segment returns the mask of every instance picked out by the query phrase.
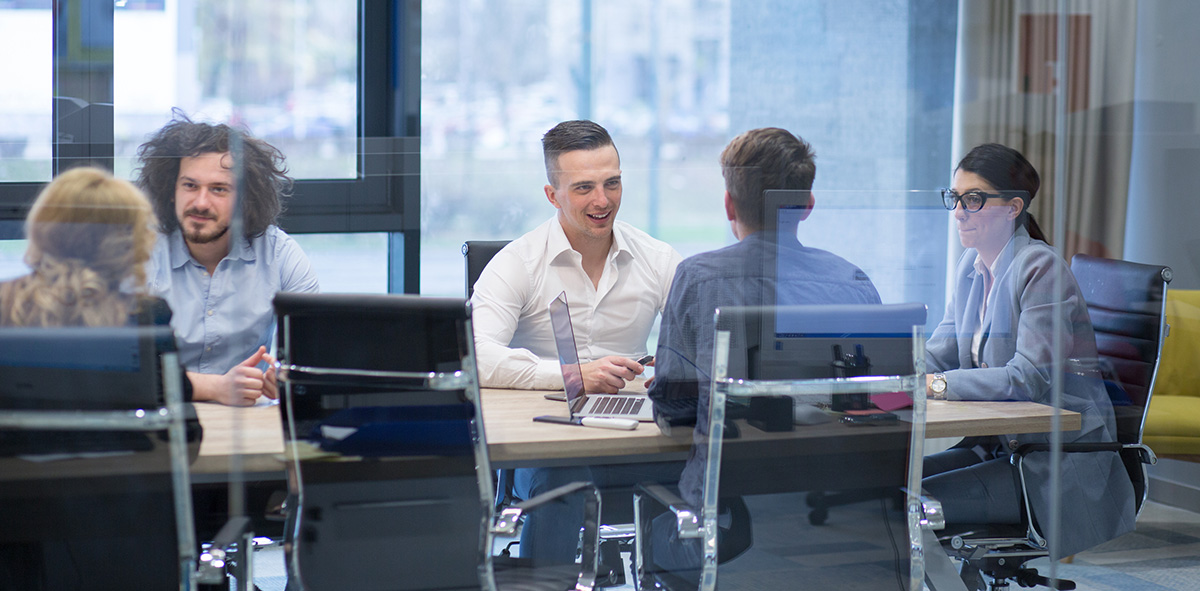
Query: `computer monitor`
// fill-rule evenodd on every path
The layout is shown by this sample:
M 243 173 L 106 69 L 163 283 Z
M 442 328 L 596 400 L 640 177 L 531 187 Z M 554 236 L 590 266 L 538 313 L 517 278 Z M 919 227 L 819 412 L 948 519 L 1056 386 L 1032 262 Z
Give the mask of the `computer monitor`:
M 811 192 L 806 190 L 791 190 L 771 189 L 764 191 L 763 231 L 772 241 L 775 248 L 765 252 L 760 269 L 761 276 L 773 278 L 778 292 L 763 294 L 764 301 L 755 303 L 766 306 L 772 306 L 780 304 L 799 304 L 804 302 L 790 302 L 785 290 L 787 269 L 781 266 L 788 252 L 800 247 L 797 235 L 799 225 L 811 211 Z
M 913 374 L 913 327 L 925 323 L 926 307 L 919 304 L 864 304 L 721 308 L 717 327 L 729 330 L 731 335 L 729 373 L 731 377 L 754 379 L 811 379 L 845 377 L 856 375 L 896 376 Z M 863 359 L 870 361 L 848 361 L 847 357 Z
M 114 410 L 159 407 L 163 402 L 159 356 L 162 352 L 174 349 L 174 337 L 169 326 L 147 327 L 0 328 L 0 409 L 77 410 Z

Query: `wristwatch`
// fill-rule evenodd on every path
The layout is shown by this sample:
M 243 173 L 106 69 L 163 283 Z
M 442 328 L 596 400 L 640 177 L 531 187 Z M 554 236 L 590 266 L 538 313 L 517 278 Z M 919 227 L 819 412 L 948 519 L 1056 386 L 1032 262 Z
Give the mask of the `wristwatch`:
M 929 387 L 933 395 L 933 399 L 946 399 L 947 383 L 946 378 L 944 373 L 938 372 L 933 374 L 933 378 Z

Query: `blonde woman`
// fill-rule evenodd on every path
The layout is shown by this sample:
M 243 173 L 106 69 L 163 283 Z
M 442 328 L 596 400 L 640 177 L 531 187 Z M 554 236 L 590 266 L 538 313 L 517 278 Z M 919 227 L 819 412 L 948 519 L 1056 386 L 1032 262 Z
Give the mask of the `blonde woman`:
M 0 284 L 0 326 L 50 327 L 55 326 L 112 326 L 130 323 L 158 324 L 167 322 L 160 316 L 171 314 L 163 301 L 141 295 L 145 280 L 144 266 L 156 240 L 155 219 L 150 203 L 137 187 L 98 168 L 82 167 L 64 172 L 43 190 L 29 212 L 25 226 L 28 243 L 25 260 L 32 270 L 30 274 Z
M 37 197 L 24 223 L 28 242 L 25 260 L 32 272 L 26 275 L 0 284 L 0 327 L 95 327 L 140 324 L 168 325 L 172 313 L 164 300 L 144 295 L 145 266 L 157 238 L 156 221 L 150 203 L 138 188 L 100 168 L 73 168 L 54 179 Z M 112 581 L 118 571 L 108 568 L 112 561 L 93 549 L 96 539 L 86 536 L 65 540 L 0 543 L 0 589 L 51 589 L 88 586 L 86 575 Z M 62 523 L 85 523 L 84 528 L 106 528 L 114 514 L 99 505 L 112 502 L 108 497 L 90 497 L 84 494 L 45 500 L 37 505 L 39 511 L 60 516 Z M 171 501 L 171 493 L 131 481 L 122 492 L 123 508 L 160 506 Z M 121 570 L 122 583 L 130 588 L 147 588 L 172 575 L 153 565 L 169 561 L 152 561 L 152 565 L 132 574 Z M 141 538 L 104 539 L 105 548 L 117 553 L 146 552 Z M 197 450 L 201 432 L 195 419 L 188 419 L 188 439 Z M 191 398 L 191 382 L 183 380 L 185 400 Z M 170 551 L 153 552 L 164 559 Z

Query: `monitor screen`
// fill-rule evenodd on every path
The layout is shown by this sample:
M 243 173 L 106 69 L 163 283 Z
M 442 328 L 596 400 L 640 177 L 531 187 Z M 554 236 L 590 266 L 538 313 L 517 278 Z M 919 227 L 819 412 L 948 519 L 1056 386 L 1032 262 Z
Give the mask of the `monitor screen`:
M 910 375 L 913 370 L 913 326 L 924 324 L 926 312 L 924 304 L 854 304 L 735 308 L 722 308 L 719 326 L 731 330 L 729 376 L 753 379 L 808 379 L 846 377 L 850 375 Z M 846 370 L 847 365 L 858 369 Z
M 561 292 L 549 305 L 549 312 L 564 383 L 564 390 L 567 401 L 572 412 L 579 412 L 585 402 L 585 393 L 581 368 L 568 305 L 565 292 Z
M 148 408 L 161 405 L 161 382 L 158 355 L 174 343 L 170 327 L 46 328 L 0 328 L 0 409 L 84 409 L 88 410 Z

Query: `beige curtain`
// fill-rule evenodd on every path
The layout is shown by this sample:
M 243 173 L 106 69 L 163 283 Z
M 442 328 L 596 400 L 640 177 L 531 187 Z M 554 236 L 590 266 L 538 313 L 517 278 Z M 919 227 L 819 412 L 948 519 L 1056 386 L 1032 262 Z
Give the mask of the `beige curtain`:
M 999 142 L 1021 151 L 1041 173 L 1042 186 L 1030 209 L 1051 242 L 1062 246 L 1066 258 L 1080 252 L 1101 256 L 1118 256 L 1122 252 L 1132 144 L 1136 3 L 1095 0 L 1068 0 L 1067 7 L 1068 35 L 1066 129 L 1066 182 L 1064 236 L 1054 236 L 1055 151 L 1056 101 L 1057 21 L 1059 4 L 1058 0 L 961 0 L 956 90 L 955 159 L 980 143 Z

